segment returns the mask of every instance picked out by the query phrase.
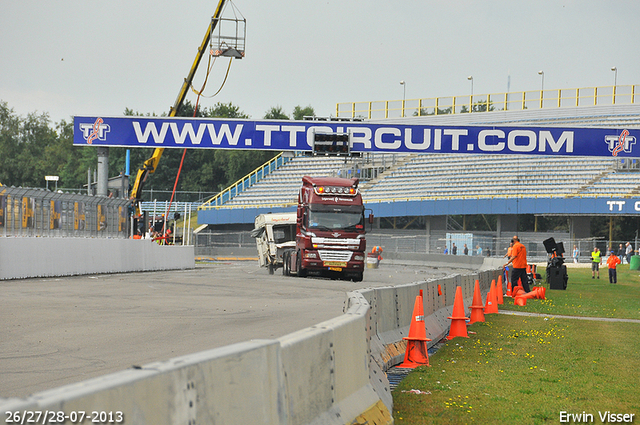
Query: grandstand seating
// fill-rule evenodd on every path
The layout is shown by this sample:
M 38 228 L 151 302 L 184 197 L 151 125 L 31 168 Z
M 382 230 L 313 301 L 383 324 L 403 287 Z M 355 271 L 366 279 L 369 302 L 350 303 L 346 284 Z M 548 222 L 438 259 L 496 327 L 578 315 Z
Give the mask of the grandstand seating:
M 390 201 L 422 198 L 509 197 L 553 197 L 631 195 L 639 190 L 637 178 L 640 174 L 616 169 L 618 164 L 616 159 L 496 155 L 412 154 L 390 167 L 375 180 L 362 182 L 361 187 L 365 201 Z M 294 204 L 303 176 L 336 176 L 345 163 L 344 159 L 336 158 L 299 156 L 229 201 L 228 206 L 248 206 Z
M 638 172 L 617 172 L 615 173 L 607 174 L 597 181 L 580 192 L 582 196 L 595 196 L 599 195 L 604 196 L 616 196 L 637 195 L 640 191 L 640 182 L 638 178 L 640 175 Z
M 443 197 L 447 198 L 525 196 L 531 197 L 544 196 L 575 196 L 583 186 L 598 178 L 601 173 L 612 172 L 616 163 L 611 160 L 581 158 L 490 155 L 440 155 L 418 155 L 406 164 L 386 174 L 384 178 L 364 192 L 367 200 L 381 200 Z
M 298 156 L 282 166 L 275 172 L 269 175 L 248 189 L 242 192 L 225 204 L 242 206 L 289 204 L 297 203 L 297 195 L 301 182 L 302 176 L 306 175 L 315 177 L 335 175 L 336 171 L 344 161 L 344 159 L 328 157 L 317 158 L 304 156 Z

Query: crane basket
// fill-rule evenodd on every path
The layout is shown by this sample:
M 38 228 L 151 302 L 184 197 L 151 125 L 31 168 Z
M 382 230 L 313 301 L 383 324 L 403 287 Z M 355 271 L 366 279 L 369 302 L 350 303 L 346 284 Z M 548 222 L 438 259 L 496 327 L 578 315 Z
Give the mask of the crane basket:
M 239 17 L 235 16 L 234 18 L 212 18 L 212 26 L 213 30 L 211 34 L 210 43 L 210 54 L 215 57 L 221 56 L 230 57 L 241 59 L 245 56 L 246 20 L 244 17 Z

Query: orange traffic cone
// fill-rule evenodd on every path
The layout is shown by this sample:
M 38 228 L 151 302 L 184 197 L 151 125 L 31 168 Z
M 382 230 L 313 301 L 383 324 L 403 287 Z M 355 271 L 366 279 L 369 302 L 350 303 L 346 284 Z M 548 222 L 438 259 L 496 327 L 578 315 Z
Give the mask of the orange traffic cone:
M 462 293 L 462 289 L 459 285 L 456 290 L 456 294 L 454 300 L 454 304 L 452 314 L 452 316 L 448 318 L 451 319 L 451 325 L 449 334 L 446 338 L 450 340 L 456 337 L 463 337 L 468 338 L 466 323 L 467 318 L 465 317 L 464 308 L 464 303 Z
M 442 293 L 441 286 L 439 283 L 437 287 L 438 291 L 438 295 L 441 296 L 442 296 Z
M 485 322 L 485 319 L 483 309 L 481 293 L 479 285 L 479 280 L 476 280 L 475 283 L 474 294 L 472 303 L 471 308 L 470 320 L 470 324 L 477 322 Z
M 402 338 L 408 341 L 405 353 L 404 362 L 397 367 L 401 368 L 413 368 L 424 365 L 429 366 L 427 347 L 426 341 L 432 341 L 426 337 L 426 329 L 424 321 L 423 296 L 422 289 L 416 299 L 414 305 L 413 314 L 409 331 L 409 336 Z
M 534 287 L 531 292 L 526 293 L 522 293 L 520 290 L 519 293 L 515 298 L 514 305 L 525 306 L 527 299 L 545 299 L 546 288 L 542 287 Z
M 512 285 L 510 281 L 508 281 L 507 284 L 507 289 L 506 296 L 511 297 L 512 295 Z
M 520 287 L 524 289 L 524 287 L 523 287 L 521 278 L 518 279 L 518 285 L 516 286 Z
M 514 305 L 521 306 L 526 306 L 527 300 L 528 299 L 523 296 L 518 296 L 514 298 Z
M 526 293 L 520 293 L 516 296 L 514 301 L 514 305 L 523 306 L 525 306 L 528 299 L 533 299 L 537 298 L 537 296 L 538 292 L 536 290 Z
M 517 297 L 517 296 L 525 293 L 523 288 L 521 286 L 517 286 L 513 289 L 512 293 L 512 297 Z
M 502 275 L 499 275 L 498 280 L 497 287 L 496 285 L 497 293 L 497 303 L 500 305 L 504 304 L 503 295 L 503 290 L 504 292 L 503 286 Z
M 484 314 L 494 314 L 498 313 L 497 301 L 496 290 L 496 285 L 495 280 L 492 280 L 490 290 L 487 296 L 484 312 Z

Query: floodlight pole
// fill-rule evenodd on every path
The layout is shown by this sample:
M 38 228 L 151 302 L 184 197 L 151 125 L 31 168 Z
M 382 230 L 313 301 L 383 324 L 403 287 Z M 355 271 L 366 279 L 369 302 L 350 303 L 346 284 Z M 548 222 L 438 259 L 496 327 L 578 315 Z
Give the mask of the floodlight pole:
M 471 75 L 466 78 L 471 81 L 471 85 L 470 102 L 470 106 L 469 111 L 471 114 L 473 107 L 473 76 L 472 77 Z
M 402 117 L 405 117 L 405 111 L 406 93 L 406 84 L 404 80 L 401 80 L 399 84 L 403 86 L 403 92 L 402 111 Z
M 541 83 L 540 102 L 540 106 L 541 110 L 543 106 L 544 90 L 544 72 L 545 71 L 542 70 L 538 71 L 538 74 L 541 75 Z
M 614 72 L 614 79 L 613 94 L 612 103 L 615 104 L 616 91 L 617 83 L 617 66 L 616 68 L 615 66 L 610 69 Z

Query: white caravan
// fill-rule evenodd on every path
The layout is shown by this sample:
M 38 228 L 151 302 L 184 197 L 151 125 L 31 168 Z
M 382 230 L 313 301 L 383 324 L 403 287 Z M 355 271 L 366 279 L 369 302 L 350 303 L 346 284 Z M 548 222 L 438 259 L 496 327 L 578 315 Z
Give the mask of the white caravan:
M 256 217 L 255 222 L 255 226 L 251 233 L 252 237 L 256 238 L 260 266 L 268 268 L 269 274 L 273 274 L 275 269 L 283 266 L 283 253 L 286 249 L 295 248 L 296 228 L 296 212 L 289 213 L 276 213 L 262 214 Z

